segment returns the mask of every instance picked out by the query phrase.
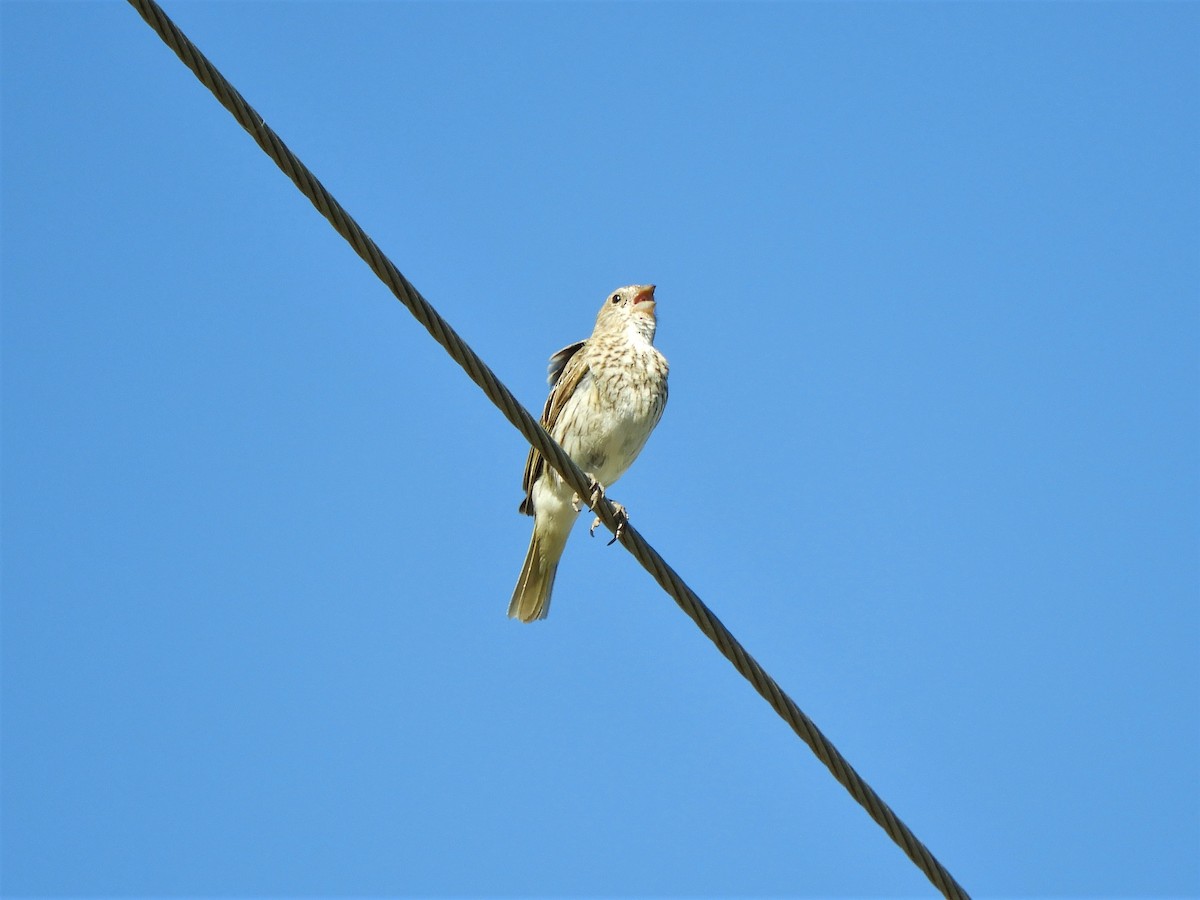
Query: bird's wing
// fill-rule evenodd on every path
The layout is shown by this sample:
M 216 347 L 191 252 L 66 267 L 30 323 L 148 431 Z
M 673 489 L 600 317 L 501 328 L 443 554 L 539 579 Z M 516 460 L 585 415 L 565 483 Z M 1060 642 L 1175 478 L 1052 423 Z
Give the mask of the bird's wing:
M 544 429 L 552 433 L 564 406 L 588 370 L 588 365 L 578 351 L 584 346 L 585 341 L 580 341 L 561 349 L 551 356 L 548 369 L 548 380 L 552 387 L 543 410 L 540 421 Z M 545 468 L 545 460 L 537 449 L 531 447 L 526 461 L 522 485 L 526 495 L 519 507 L 520 512 L 527 515 L 533 515 L 532 487 Z
M 587 341 L 580 341 L 561 349 L 550 357 L 547 373 L 547 383 L 552 387 L 556 385 L 568 363 L 583 346 Z

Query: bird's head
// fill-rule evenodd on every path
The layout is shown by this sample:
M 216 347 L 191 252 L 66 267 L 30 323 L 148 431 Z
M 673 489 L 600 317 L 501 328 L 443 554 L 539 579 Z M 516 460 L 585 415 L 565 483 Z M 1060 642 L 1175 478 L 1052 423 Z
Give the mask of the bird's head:
M 620 288 L 608 295 L 598 315 L 596 326 L 597 330 L 623 330 L 629 327 L 633 328 L 649 341 L 653 341 L 656 325 L 656 312 L 655 285 L 631 285 Z

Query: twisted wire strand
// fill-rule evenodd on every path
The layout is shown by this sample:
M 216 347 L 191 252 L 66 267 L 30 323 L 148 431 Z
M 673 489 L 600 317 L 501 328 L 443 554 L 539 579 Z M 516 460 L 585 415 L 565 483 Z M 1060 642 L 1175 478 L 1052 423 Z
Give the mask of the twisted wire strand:
M 383 282 L 507 418 L 544 457 L 580 497 L 589 497 L 590 479 L 407 279 L 309 170 L 153 0 L 128 0 L 138 13 L 231 114 Z M 765 671 L 673 569 L 628 522 L 619 536 L 621 543 L 807 745 L 860 805 L 947 898 L 968 898 L 968 894 L 916 836 L 861 777 L 819 729 Z M 602 498 L 592 507 L 609 530 L 615 533 L 618 524 L 612 502 Z

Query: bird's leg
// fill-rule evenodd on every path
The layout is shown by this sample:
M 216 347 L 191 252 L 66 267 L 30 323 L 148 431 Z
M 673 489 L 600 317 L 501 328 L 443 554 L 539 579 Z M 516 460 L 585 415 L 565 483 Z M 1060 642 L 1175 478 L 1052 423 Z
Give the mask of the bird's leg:
M 614 543 L 619 540 L 623 532 L 625 524 L 629 519 L 628 514 L 624 506 L 613 501 L 614 515 L 617 520 L 617 526 L 612 539 L 608 542 L 607 546 L 611 546 Z M 594 537 L 594 532 L 602 523 L 601 517 L 597 516 L 589 528 L 589 535 Z
M 589 498 L 588 507 L 594 507 L 604 495 L 604 486 L 589 473 L 586 473 L 589 479 L 590 484 L 588 490 Z M 580 512 L 583 506 L 583 502 L 577 493 L 573 495 L 571 503 L 572 507 L 576 512 Z
M 617 527 L 613 538 L 608 543 L 609 547 L 618 540 L 623 533 L 624 525 L 628 520 L 628 515 L 624 506 L 611 500 L 614 510 L 614 515 L 617 521 Z M 590 482 L 588 506 L 594 509 L 601 499 L 605 498 L 605 490 L 602 484 L 588 473 Z M 583 505 L 579 494 L 574 494 L 572 500 L 572 507 L 577 512 L 581 511 Z M 602 523 L 602 519 L 598 515 L 589 528 L 589 536 L 594 537 L 594 532 Z
M 590 497 L 589 507 L 594 508 L 599 501 L 605 496 L 605 491 L 604 486 L 589 473 L 589 477 L 591 481 L 589 489 L 589 499 Z

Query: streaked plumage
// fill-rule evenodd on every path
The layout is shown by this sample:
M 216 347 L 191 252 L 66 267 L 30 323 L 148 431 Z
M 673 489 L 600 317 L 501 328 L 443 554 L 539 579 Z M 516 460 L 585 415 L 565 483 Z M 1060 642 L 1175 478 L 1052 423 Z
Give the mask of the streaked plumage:
M 656 324 L 654 285 L 632 285 L 611 293 L 599 312 L 592 336 L 557 352 L 550 358 L 549 381 L 552 387 L 541 417 L 542 424 L 581 468 L 606 489 L 630 467 L 660 419 L 667 399 L 668 362 L 653 346 Z M 526 461 L 523 484 L 526 494 L 519 511 L 535 517 L 534 529 L 526 559 L 508 610 L 508 616 L 527 622 L 546 617 L 558 563 L 579 511 L 574 507 L 574 493 L 533 448 Z

